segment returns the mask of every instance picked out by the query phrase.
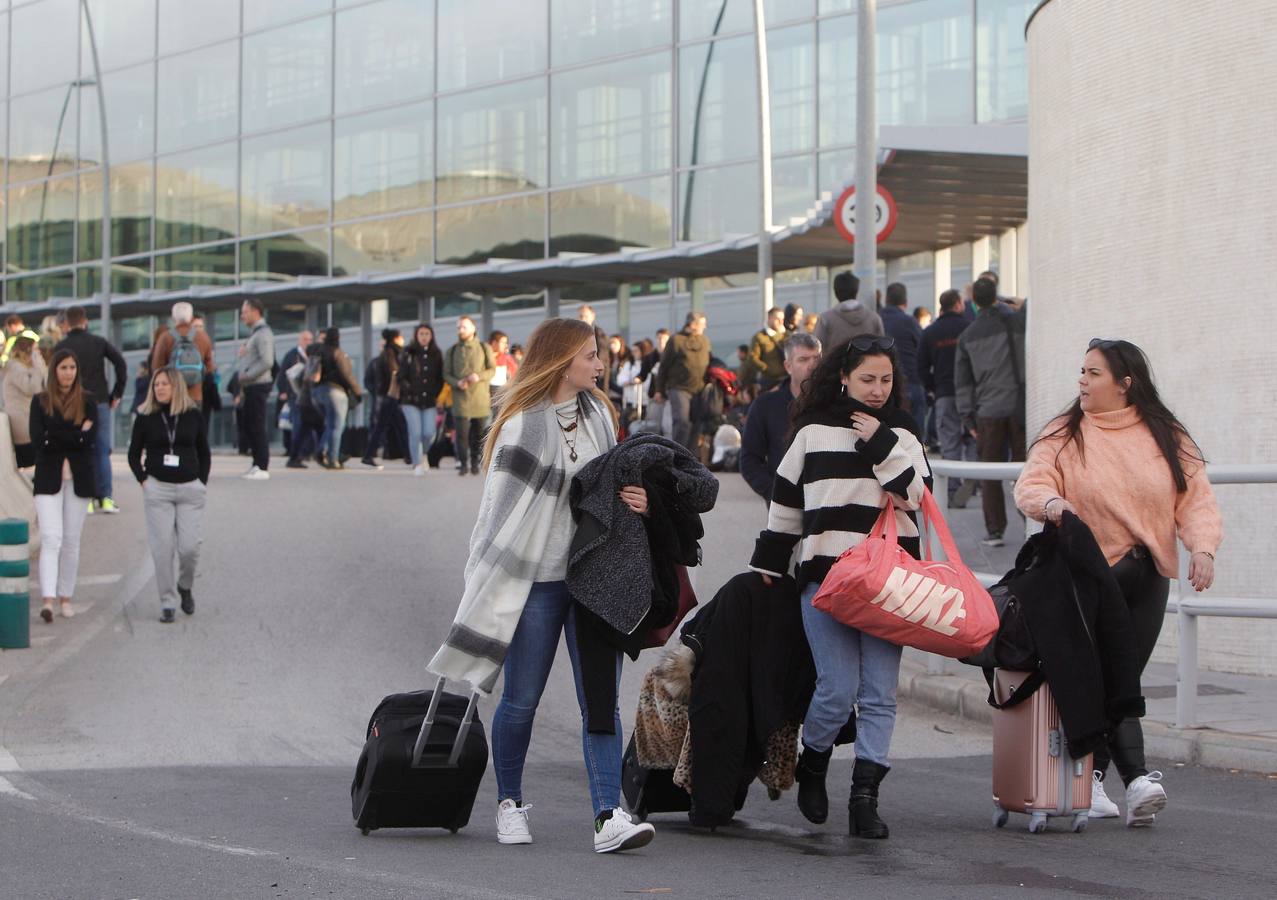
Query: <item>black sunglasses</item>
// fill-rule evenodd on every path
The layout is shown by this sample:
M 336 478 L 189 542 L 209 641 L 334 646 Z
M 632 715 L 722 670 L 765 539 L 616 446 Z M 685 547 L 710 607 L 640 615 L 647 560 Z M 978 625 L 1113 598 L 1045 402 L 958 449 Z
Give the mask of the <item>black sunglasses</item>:
M 1088 350 L 1097 349 L 1106 350 L 1111 349 L 1117 345 L 1121 341 L 1109 339 L 1093 338 L 1088 345 Z
M 856 350 L 862 352 L 869 352 L 874 350 L 889 351 L 895 346 L 895 338 L 880 336 L 865 335 L 854 338 L 850 341 L 850 346 Z

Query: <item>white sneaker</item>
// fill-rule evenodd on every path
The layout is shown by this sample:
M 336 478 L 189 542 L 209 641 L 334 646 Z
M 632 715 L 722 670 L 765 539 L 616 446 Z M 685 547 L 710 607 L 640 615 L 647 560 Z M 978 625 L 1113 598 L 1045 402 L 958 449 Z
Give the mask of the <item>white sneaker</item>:
M 1126 788 L 1126 826 L 1131 827 L 1145 827 L 1153 824 L 1156 814 L 1166 807 L 1167 799 L 1166 793 L 1160 782 L 1163 776 L 1160 771 L 1152 771 L 1148 775 L 1135 778 Z
M 1106 794 L 1099 770 L 1093 772 L 1092 801 L 1088 818 L 1104 818 L 1117 817 L 1121 814 L 1119 808 Z
M 649 823 L 636 824 L 627 811 L 615 807 L 610 818 L 600 823 L 596 820 L 594 840 L 594 849 L 596 853 L 605 853 L 642 847 L 650 843 L 654 836 L 654 827 Z
M 412 474 L 416 477 L 421 477 L 425 475 L 425 468 L 419 464 L 413 467 Z
M 496 816 L 498 842 L 502 844 L 528 844 L 532 843 L 528 819 L 528 813 L 531 808 L 530 803 L 519 807 L 512 799 L 506 799 L 499 804 Z
M 246 480 L 269 480 L 270 476 L 269 472 L 261 469 L 255 465 L 247 472 L 240 477 Z

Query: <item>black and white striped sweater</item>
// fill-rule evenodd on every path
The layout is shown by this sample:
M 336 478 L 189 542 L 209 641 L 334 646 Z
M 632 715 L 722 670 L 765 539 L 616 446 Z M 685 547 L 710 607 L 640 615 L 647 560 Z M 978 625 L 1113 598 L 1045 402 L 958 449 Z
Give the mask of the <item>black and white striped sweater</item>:
M 918 558 L 920 550 L 919 533 L 913 511 L 919 508 L 925 487 L 929 488 L 933 477 L 923 448 L 914 433 L 913 418 L 901 410 L 879 411 L 845 398 L 829 410 L 814 416 L 798 430 L 776 473 L 767 527 L 759 536 L 749 568 L 781 578 L 786 572 L 796 544 L 802 542 L 797 571 L 798 589 L 823 580 L 840 554 L 862 542 L 872 529 L 886 503 L 886 491 L 894 495 L 899 542 L 906 551 Z M 859 441 L 851 427 L 851 413 L 865 411 L 879 418 L 883 424 L 869 441 Z

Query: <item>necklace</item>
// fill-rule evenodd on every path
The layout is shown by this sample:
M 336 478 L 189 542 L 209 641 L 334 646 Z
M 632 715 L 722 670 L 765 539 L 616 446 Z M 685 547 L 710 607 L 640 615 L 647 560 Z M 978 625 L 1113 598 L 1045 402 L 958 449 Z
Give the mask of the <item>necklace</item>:
M 575 411 L 569 414 L 556 407 L 555 411 L 564 441 L 569 453 L 569 457 L 572 462 L 576 462 L 578 458 L 576 446 L 579 435 L 578 429 L 579 423 L 579 405 Z

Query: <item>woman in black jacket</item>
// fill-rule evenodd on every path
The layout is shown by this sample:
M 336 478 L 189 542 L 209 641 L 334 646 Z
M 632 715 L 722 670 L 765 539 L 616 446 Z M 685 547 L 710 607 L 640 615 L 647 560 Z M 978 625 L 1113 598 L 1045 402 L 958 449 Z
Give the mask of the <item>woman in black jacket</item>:
M 324 331 L 319 351 L 320 369 L 319 382 L 312 388 L 312 397 L 316 406 L 324 412 L 325 422 L 320 444 L 320 464 L 329 469 L 344 469 L 340 449 L 347 416 L 352 404 L 357 405 L 362 398 L 362 392 L 354 377 L 352 360 L 340 347 L 340 328 L 330 327 Z
M 155 372 L 133 428 L 128 457 L 130 468 L 143 489 L 148 538 L 154 561 L 161 605 L 161 623 L 173 623 L 175 601 L 180 596 L 181 611 L 190 616 L 195 611 L 192 590 L 202 539 L 202 522 L 211 457 L 199 409 L 190 397 L 183 379 L 174 367 L 165 367 Z
M 41 617 L 47 623 L 52 623 L 54 597 L 59 600 L 61 616 L 69 619 L 74 613 L 71 602 L 78 570 L 80 538 L 89 505 L 96 493 L 94 451 L 96 435 L 96 406 L 94 398 L 83 388 L 77 358 L 69 349 L 55 351 L 50 364 L 51 376 L 46 390 L 35 398 L 30 411 L 30 433 L 35 452 L 34 494 L 42 545 L 39 563 L 42 602 Z
M 436 434 L 436 398 L 444 386 L 442 354 L 435 342 L 433 329 L 429 324 L 423 323 L 416 327 L 413 340 L 402 355 L 397 374 L 400 398 L 399 402 L 408 431 L 408 448 L 414 475 L 421 476 L 426 471 L 422 461 L 423 448 L 429 448 Z

